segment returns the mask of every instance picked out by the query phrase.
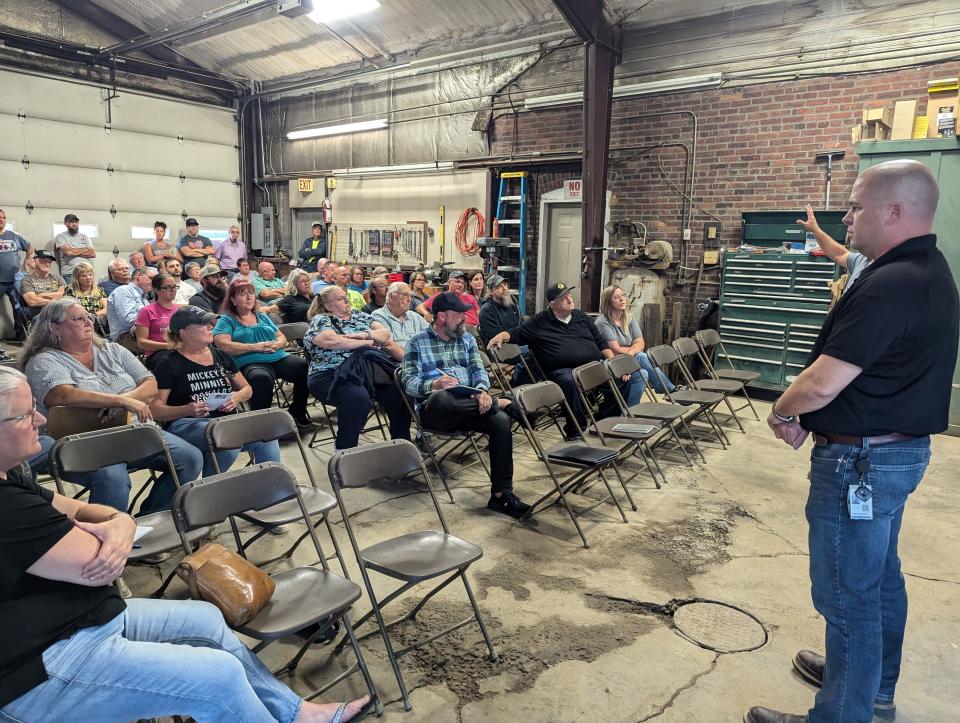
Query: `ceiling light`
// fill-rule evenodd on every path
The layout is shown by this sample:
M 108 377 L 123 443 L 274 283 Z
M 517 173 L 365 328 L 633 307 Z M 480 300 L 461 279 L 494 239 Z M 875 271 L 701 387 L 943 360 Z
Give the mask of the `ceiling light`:
M 321 127 L 310 128 L 301 130 L 293 131 L 287 133 L 287 139 L 292 140 L 338 135 L 374 130 L 384 129 L 388 127 L 388 123 L 387 119 L 377 119 L 375 120 L 365 121 Z
M 384 175 L 446 171 L 455 170 L 455 162 L 434 162 L 413 164 L 380 166 L 337 169 L 332 171 L 333 176 Z
M 709 74 L 668 79 L 636 84 L 615 86 L 612 94 L 614 98 L 624 98 L 667 93 L 720 86 L 723 80 L 722 73 Z M 535 109 L 579 104 L 583 102 L 583 92 L 573 92 L 525 99 L 524 104 L 527 109 Z
M 340 0 L 313 0 L 314 10 L 308 14 L 309 18 L 318 24 L 327 23 L 371 11 L 378 8 L 380 4 L 377 0 L 351 0 L 347 2 Z

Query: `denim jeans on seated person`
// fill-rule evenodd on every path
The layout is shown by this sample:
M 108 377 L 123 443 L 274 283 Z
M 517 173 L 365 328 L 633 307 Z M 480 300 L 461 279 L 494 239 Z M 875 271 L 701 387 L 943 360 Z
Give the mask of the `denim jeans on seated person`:
M 814 606 L 826 621 L 826 661 L 823 684 L 807 717 L 811 723 L 872 720 L 874 703 L 892 703 L 899 674 L 907 608 L 907 597 L 898 554 L 898 540 L 905 503 L 922 478 L 930 458 L 929 436 L 868 448 L 870 467 L 866 483 L 873 488 L 873 520 L 851 520 L 847 506 L 848 485 L 859 485 L 859 473 L 854 469 L 861 447 L 843 444 L 816 445 L 811 452 L 810 487 L 805 513 L 809 524 L 810 573 Z
M 162 600 L 129 599 L 126 610 L 104 625 L 80 629 L 68 638 L 52 644 L 42 656 L 49 679 L 0 710 L 0 721 L 59 720 L 96 720 L 109 721 L 150 719 L 178 715 L 201 721 L 290 722 L 298 715 L 302 703 L 297 695 L 278 681 L 251 651 L 243 645 L 225 623 L 219 610 L 207 602 Z
M 167 431 L 194 446 L 204 455 L 204 461 L 202 474 L 205 478 L 216 473 L 212 457 L 209 453 L 205 435 L 206 426 L 210 423 L 211 418 L 181 418 L 168 424 Z M 224 450 L 219 451 L 216 456 L 217 463 L 221 472 L 225 472 L 232 466 L 242 451 L 253 453 L 255 462 L 259 463 L 271 461 L 280 462 L 280 451 L 278 441 L 272 440 L 267 442 L 254 442 L 244 445 L 242 449 Z
M 655 369 L 652 363 L 644 352 L 640 352 L 635 355 L 638 362 L 647 379 L 652 381 L 651 383 L 654 390 L 658 393 L 662 394 L 666 391 L 674 391 L 675 387 L 666 376 L 663 372 Z

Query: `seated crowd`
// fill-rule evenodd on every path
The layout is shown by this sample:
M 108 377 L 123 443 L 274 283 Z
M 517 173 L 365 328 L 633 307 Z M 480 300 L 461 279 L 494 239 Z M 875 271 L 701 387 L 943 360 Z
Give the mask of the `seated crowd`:
M 7 443 L 0 450 L 4 566 L 0 582 L 13 614 L 0 625 L 14 646 L 0 658 L 0 713 L 18 720 L 33 715 L 137 719 L 184 713 L 197 719 L 350 720 L 368 701 L 363 698 L 340 707 L 305 702 L 276 680 L 207 603 L 122 599 L 115 588 L 133 541 L 135 522 L 128 514 L 132 471 L 150 469 L 157 475 L 136 514 L 170 510 L 177 478 L 182 484 L 229 469 L 244 450 L 258 463 L 281 460 L 276 440 L 210 454 L 204 430 L 214 418 L 283 403 L 299 426 L 310 427 L 309 396 L 337 411 L 335 450 L 356 447 L 375 403 L 385 415 L 390 438 L 411 440 L 411 410 L 434 433 L 473 432 L 487 436 L 491 487 L 488 509 L 521 519 L 531 508 L 514 492 L 513 423 L 526 421 L 510 394 L 494 397 L 480 348 L 516 344 L 562 389 L 572 411 L 563 434 L 577 439 L 587 423 L 573 377 L 574 367 L 618 354 L 635 354 L 642 372 L 616 382 L 632 404 L 648 381 L 659 389 L 668 384 L 645 359 L 639 325 L 628 317 L 626 297 L 616 286 L 603 291 L 603 314 L 597 324 L 576 307 L 570 288 L 559 282 L 547 290 L 548 309 L 525 320 L 503 276 L 451 271 L 443 291 L 427 296 L 425 275 L 414 271 L 406 282 L 323 259 L 317 237 L 307 240 L 299 255 L 306 263 L 281 280 L 272 262 L 260 261 L 254 274 L 236 233 L 216 248 L 189 218 L 186 235 L 176 245 L 165 240 L 166 226 L 158 221 L 155 239 L 126 259 L 111 260 L 107 279 L 95 284 L 93 266 L 78 252 L 69 266 L 70 280 L 51 271 L 52 254 L 37 250 L 20 292 L 33 317 L 19 363 L 24 373 L 0 367 L 0 420 Z M 38 487 L 36 473 L 47 468 L 53 440 L 45 434 L 46 417 L 57 407 L 87 409 L 105 420 L 159 425 L 175 470 L 162 454 L 65 478 L 90 491 L 86 503 Z M 299 346 L 292 349 L 282 324 L 307 324 Z M 615 412 L 616 399 L 606 394 L 600 404 L 600 416 Z M 197 694 L 199 689 L 217 690 L 216 697 Z M 122 686 L 124 696 L 105 695 Z

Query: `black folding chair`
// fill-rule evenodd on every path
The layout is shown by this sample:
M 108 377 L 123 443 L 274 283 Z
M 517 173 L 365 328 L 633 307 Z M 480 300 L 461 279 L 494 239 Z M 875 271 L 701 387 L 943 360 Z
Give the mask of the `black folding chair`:
M 738 380 L 728 379 L 715 379 L 711 377 L 703 379 L 695 379 L 686 359 L 691 358 L 699 359 L 701 350 L 694 339 L 687 337 L 677 338 L 673 343 L 673 347 L 678 353 L 678 366 L 685 380 L 692 388 L 702 391 L 716 392 L 723 395 L 723 400 L 731 415 L 741 432 L 746 433 L 734 408 L 729 399 L 731 395 L 744 391 L 744 384 Z
M 259 641 L 252 651 L 257 654 L 273 642 L 308 629 L 313 630 L 296 653 L 275 675 L 292 673 L 314 642 L 330 634 L 337 621 L 342 625 L 355 653 L 357 663 L 305 698 L 310 700 L 326 691 L 359 669 L 378 714 L 382 714 L 382 707 L 348 616 L 349 609 L 363 594 L 358 584 L 331 572 L 294 473 L 281 464 L 271 462 L 242 468 L 192 482 L 180 488 L 174 498 L 172 512 L 184 551 L 191 552 L 188 534 L 197 529 L 230 521 L 240 555 L 244 555 L 235 519 L 243 514 L 253 514 L 291 503 L 296 506 L 313 542 L 321 567 L 309 565 L 270 573 L 277 587 L 269 602 L 252 620 L 235 628 L 238 633 Z
M 757 420 L 760 421 L 760 417 L 747 391 L 748 385 L 761 377 L 760 373 L 755 371 L 740 370 L 735 367 L 731 358 L 723 345 L 722 338 L 715 329 L 706 329 L 695 332 L 695 338 L 700 350 L 700 361 L 713 379 L 731 379 L 743 383 L 743 394 L 748 404 L 739 407 L 738 411 L 744 408 L 748 405 Z M 729 367 L 722 367 L 714 364 L 714 360 L 720 357 L 725 359 Z M 718 355 L 713 354 L 714 350 L 720 351 Z
M 394 440 L 353 449 L 337 451 L 328 463 L 328 472 L 350 542 L 353 548 L 372 609 L 355 623 L 358 628 L 371 617 L 375 618 L 404 701 L 404 708 L 409 711 L 412 707 L 399 665 L 399 658 L 473 622 L 478 624 L 489 651 L 490 660 L 495 662 L 498 658 L 465 572 L 484 553 L 480 547 L 451 534 L 421 456 L 413 444 L 405 440 Z M 422 474 L 441 525 L 441 530 L 425 530 L 407 533 L 361 548 L 344 499 L 345 489 L 365 487 L 374 480 Z M 394 649 L 388 629 L 401 622 L 415 620 L 419 612 L 430 599 L 457 579 L 461 580 L 473 611 L 472 615 L 440 632 L 398 650 Z M 383 608 L 419 584 L 444 578 L 421 598 L 408 613 L 388 624 L 383 618 Z M 401 582 L 401 586 L 379 600 L 371 580 L 370 572 L 376 572 Z M 339 642 L 338 651 L 346 643 L 345 637 Z

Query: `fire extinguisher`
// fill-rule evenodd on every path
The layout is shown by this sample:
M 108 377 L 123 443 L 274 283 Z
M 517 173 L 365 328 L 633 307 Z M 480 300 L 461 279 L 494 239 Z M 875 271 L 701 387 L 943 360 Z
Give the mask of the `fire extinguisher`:
M 328 225 L 332 223 L 332 205 L 330 199 L 324 199 L 321 206 L 322 218 L 324 224 Z

